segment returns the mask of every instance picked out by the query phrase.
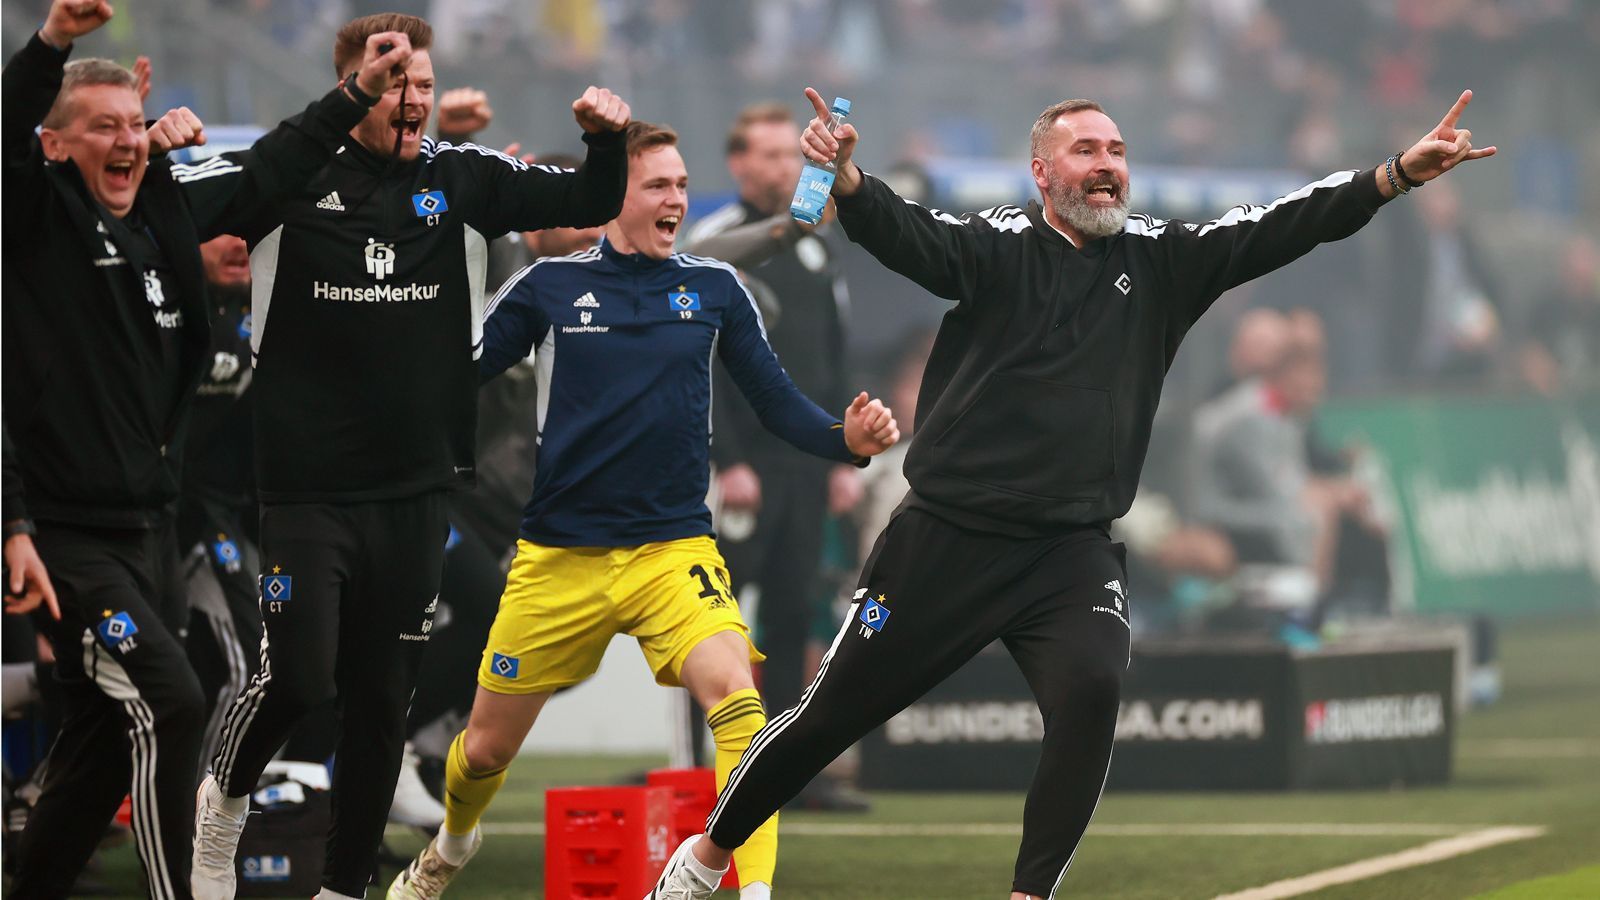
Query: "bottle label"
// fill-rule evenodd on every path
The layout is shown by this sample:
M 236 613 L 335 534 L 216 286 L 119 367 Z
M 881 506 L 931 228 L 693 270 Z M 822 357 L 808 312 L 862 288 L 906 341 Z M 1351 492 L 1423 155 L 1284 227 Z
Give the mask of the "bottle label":
M 812 165 L 807 165 L 804 169 L 795 191 L 791 205 L 791 214 L 794 218 L 812 224 L 820 221 L 835 178 L 835 172 Z

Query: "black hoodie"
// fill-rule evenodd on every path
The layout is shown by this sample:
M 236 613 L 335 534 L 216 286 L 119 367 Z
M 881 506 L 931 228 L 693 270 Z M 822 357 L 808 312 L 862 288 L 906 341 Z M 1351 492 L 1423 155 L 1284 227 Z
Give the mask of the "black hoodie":
M 944 316 L 919 392 L 915 434 L 904 467 L 912 492 L 908 502 L 964 526 L 1019 536 L 1043 535 L 1081 526 L 1105 526 L 1128 510 L 1137 486 L 1164 377 L 1187 330 L 1223 291 L 1298 259 L 1319 243 L 1342 239 L 1362 227 L 1384 201 L 1370 171 L 1336 173 L 1262 207 L 1237 207 L 1212 222 L 1190 223 L 1131 216 L 1122 232 L 1077 248 L 1044 219 L 1039 205 L 1001 207 L 957 217 L 904 201 L 871 175 L 855 195 L 838 199 L 839 220 L 848 235 L 888 267 L 957 305 Z

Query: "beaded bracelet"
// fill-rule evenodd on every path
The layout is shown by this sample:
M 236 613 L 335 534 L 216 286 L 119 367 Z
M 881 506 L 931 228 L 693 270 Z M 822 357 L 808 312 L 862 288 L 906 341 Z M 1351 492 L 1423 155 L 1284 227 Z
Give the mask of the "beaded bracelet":
M 1395 178 L 1395 167 L 1399 154 L 1391 155 L 1386 161 L 1385 166 L 1385 174 L 1390 185 L 1397 195 L 1402 195 L 1408 193 L 1410 189 Z

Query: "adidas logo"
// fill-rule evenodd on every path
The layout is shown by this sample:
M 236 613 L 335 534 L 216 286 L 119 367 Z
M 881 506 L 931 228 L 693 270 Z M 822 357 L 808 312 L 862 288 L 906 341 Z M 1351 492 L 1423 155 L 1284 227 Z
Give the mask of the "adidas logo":
M 1105 588 L 1114 592 L 1120 598 L 1124 596 L 1124 592 L 1119 580 L 1112 580 L 1104 585 Z
M 329 194 L 320 200 L 315 204 L 316 208 L 320 209 L 343 212 L 345 208 L 336 190 Z
M 579 308 L 599 308 L 600 304 L 591 291 L 578 298 L 573 302 L 573 306 Z

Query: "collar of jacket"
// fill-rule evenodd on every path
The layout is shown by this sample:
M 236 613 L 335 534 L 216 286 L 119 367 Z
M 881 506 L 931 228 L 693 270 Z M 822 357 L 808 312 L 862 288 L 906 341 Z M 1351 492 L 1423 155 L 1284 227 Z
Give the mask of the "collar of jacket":
M 423 157 L 421 153 L 414 159 L 391 167 L 393 160 L 391 156 L 375 154 L 352 137 L 343 144 L 333 157 L 335 162 L 368 174 L 384 176 L 411 172 L 422 164 Z
M 600 243 L 601 256 L 609 262 L 622 269 L 632 271 L 647 271 L 661 267 L 666 264 L 667 260 L 659 260 L 642 253 L 623 253 L 606 237 L 602 236 Z
M 1040 240 L 1055 248 L 1072 250 L 1088 257 L 1097 257 L 1105 253 L 1110 244 L 1111 237 L 1089 240 L 1081 247 L 1075 245 L 1064 235 L 1045 219 L 1044 212 L 1038 200 L 1030 201 L 1024 211 Z

